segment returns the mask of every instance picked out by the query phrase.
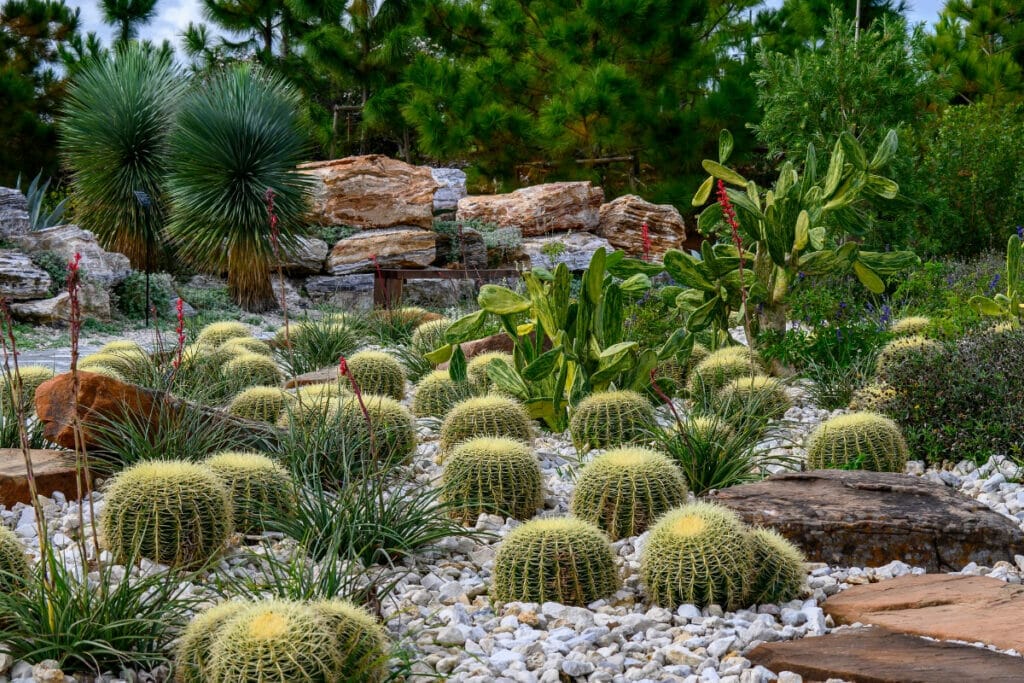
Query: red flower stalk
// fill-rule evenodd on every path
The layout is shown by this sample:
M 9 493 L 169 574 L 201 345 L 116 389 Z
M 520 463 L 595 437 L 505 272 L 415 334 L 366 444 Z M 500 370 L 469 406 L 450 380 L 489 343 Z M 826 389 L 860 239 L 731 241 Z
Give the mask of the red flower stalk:
M 365 403 L 359 386 L 354 376 L 350 371 L 347 364 L 347 360 L 343 354 L 339 359 L 339 377 L 348 377 L 353 392 L 359 404 L 368 428 L 370 439 L 370 446 L 375 460 L 376 462 L 377 454 L 376 446 L 374 442 L 374 434 L 370 415 Z
M 641 228 L 643 249 L 643 260 L 649 262 L 652 245 L 647 221 L 646 220 L 642 222 Z
M 181 366 L 183 355 L 183 349 L 185 345 L 186 339 L 185 327 L 184 323 L 183 300 L 179 297 L 176 302 L 175 311 L 176 309 L 176 344 L 175 357 L 173 363 L 174 370 L 177 371 Z
M 739 225 L 735 210 L 728 196 L 724 182 L 720 178 L 717 182 L 717 200 L 721 208 L 724 219 L 730 228 L 733 242 L 738 252 L 739 258 L 738 273 L 739 271 L 741 301 L 743 305 L 745 325 L 745 332 L 747 339 L 747 344 L 753 346 L 752 328 L 747 305 L 747 291 L 744 273 L 745 261 L 742 238 L 739 232 Z
M 70 301 L 70 317 L 69 321 L 71 341 L 71 369 L 74 373 L 77 368 L 79 340 L 82 323 L 80 301 L 80 268 L 81 254 L 76 252 L 67 265 L 66 285 Z
M 279 260 L 279 238 L 280 234 L 279 227 L 279 219 L 276 213 L 274 200 L 275 198 L 275 193 L 273 189 L 268 187 L 265 193 L 264 197 L 270 228 L 270 236 L 271 244 L 275 258 Z

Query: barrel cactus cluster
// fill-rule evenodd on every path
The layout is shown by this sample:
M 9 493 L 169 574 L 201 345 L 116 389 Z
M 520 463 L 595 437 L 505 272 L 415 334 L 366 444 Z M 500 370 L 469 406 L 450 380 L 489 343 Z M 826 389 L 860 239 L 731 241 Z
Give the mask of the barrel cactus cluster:
M 756 353 L 744 346 L 734 346 L 723 348 L 711 353 L 692 368 L 688 378 L 688 390 L 691 397 L 700 397 L 713 394 L 731 381 L 743 377 L 763 374 L 763 365 Z
M 718 390 L 713 399 L 717 411 L 728 420 L 745 423 L 755 417 L 760 420 L 781 419 L 792 405 L 784 385 L 777 379 L 763 375 L 745 375 L 729 381 Z
M 217 605 L 197 615 L 185 630 L 179 641 L 175 665 L 176 674 L 180 683 L 199 683 L 209 681 L 248 681 L 263 683 L 354 681 L 378 682 L 386 677 L 388 640 L 384 630 L 368 612 L 352 603 L 336 600 L 305 602 L 278 600 L 267 600 L 259 602 L 228 602 Z
M 276 423 L 294 398 L 279 388 L 267 386 L 254 386 L 241 391 L 232 399 L 227 408 L 227 412 L 234 416 L 256 421 L 271 423 Z
M 361 391 L 365 393 L 391 397 L 397 400 L 404 398 L 405 392 L 405 373 L 403 367 L 399 361 L 386 353 L 378 351 L 361 351 L 347 359 L 348 370 Z
M 531 518 L 543 503 L 542 476 L 536 457 L 524 443 L 508 438 L 482 437 L 466 441 L 456 446 L 445 461 L 442 482 L 443 497 L 451 506 L 451 514 L 466 524 L 474 524 L 481 513 L 496 514 L 522 520 Z
M 652 529 L 641 556 L 641 581 L 650 600 L 659 606 L 674 609 L 683 603 L 701 607 L 716 603 L 726 609 L 735 609 L 755 603 L 784 602 L 800 596 L 805 576 L 802 553 L 778 534 L 748 529 L 734 513 L 723 507 L 707 503 L 693 503 L 672 510 L 662 516 Z
M 593 449 L 600 449 L 629 444 L 638 444 L 650 439 L 651 431 L 654 426 L 654 411 L 649 401 L 639 393 L 625 390 L 595 393 L 582 400 L 573 412 L 570 422 L 570 431 L 576 449 L 581 453 Z
M 337 429 L 346 436 L 357 460 L 368 462 L 375 458 L 382 461 L 403 462 L 412 456 L 416 447 L 416 432 L 413 416 L 401 403 L 387 396 L 363 395 L 361 403 L 358 397 L 351 395 L 337 400 L 338 422 Z M 364 407 L 369 416 L 369 425 L 364 412 Z
M 532 442 L 533 429 L 529 415 L 523 406 L 514 399 L 493 395 L 470 398 L 455 405 L 445 417 L 440 430 L 440 445 L 442 452 L 446 452 L 459 443 L 472 438 L 486 436 L 511 438 L 527 444 Z
M 911 335 L 897 338 L 889 342 L 880 350 L 876 360 L 876 374 L 883 380 L 887 378 L 890 370 L 897 367 L 910 360 L 922 357 L 930 357 L 941 353 L 943 345 L 939 342 L 920 335 Z
M 217 475 L 228 489 L 233 506 L 233 517 L 236 530 L 245 533 L 257 533 L 263 530 L 265 520 L 285 518 L 293 513 L 295 496 L 293 480 L 285 469 L 265 455 L 248 452 L 222 452 L 206 459 L 204 464 Z
M 422 355 L 429 353 L 445 344 L 444 335 L 452 321 L 447 318 L 438 318 L 440 319 L 424 322 L 417 326 L 413 332 L 411 339 L 411 344 L 412 348 Z
M 437 370 L 423 377 L 416 386 L 412 407 L 413 412 L 416 417 L 430 417 L 443 418 L 457 403 L 471 397 L 473 393 L 472 386 L 467 382 L 457 382 L 451 379 L 450 374 L 447 370 Z
M 26 557 L 26 550 L 15 533 L 5 526 L 0 526 L 0 590 L 5 591 L 17 590 L 20 582 L 29 578 L 30 569 Z
M 275 361 L 268 356 L 250 352 L 244 352 L 233 356 L 222 365 L 221 372 L 224 380 L 234 386 L 242 387 L 257 386 L 271 386 L 280 384 L 283 379 L 283 373 Z
M 217 348 L 229 340 L 235 338 L 240 338 L 251 337 L 250 327 L 240 322 L 234 321 L 219 321 L 207 325 L 201 329 L 195 340 L 196 344 L 213 348 Z
M 504 352 L 487 352 L 475 356 L 468 361 L 467 366 L 467 376 L 470 383 L 478 393 L 484 393 L 492 389 L 493 383 L 488 374 L 488 368 L 492 361 L 496 360 L 500 360 L 512 367 L 514 361 L 512 355 Z
M 821 423 L 811 434 L 806 444 L 808 467 L 814 469 L 841 468 L 853 468 L 885 472 L 903 472 L 909 456 L 908 447 L 899 426 L 889 418 L 873 412 L 856 412 L 838 416 Z
M 890 332 L 894 335 L 898 337 L 918 335 L 924 335 L 928 330 L 932 322 L 930 318 L 923 316 L 909 316 L 899 319 L 893 322 L 890 328 Z

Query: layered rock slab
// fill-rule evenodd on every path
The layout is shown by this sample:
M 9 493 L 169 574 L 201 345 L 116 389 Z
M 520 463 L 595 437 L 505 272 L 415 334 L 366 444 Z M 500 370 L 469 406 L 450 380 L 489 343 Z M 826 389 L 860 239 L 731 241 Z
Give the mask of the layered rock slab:
M 526 187 L 507 194 L 470 196 L 460 199 L 458 203 L 457 221 L 476 220 L 501 226 L 519 228 L 524 237 L 535 237 L 553 232 L 576 231 L 593 231 L 599 226 L 600 208 L 604 197 L 603 190 L 587 181 L 550 183 Z
M 821 607 L 839 624 L 859 623 L 880 626 L 895 631 L 940 639 L 990 644 L 1000 648 L 1024 652 L 1024 631 L 1020 628 L 1024 617 L 1024 586 L 1012 584 L 991 577 L 941 574 L 927 574 L 915 576 L 905 576 L 872 584 L 855 586 L 829 598 Z
M 681 249 L 686 238 L 684 221 L 679 211 L 672 205 L 658 205 L 647 201 L 636 195 L 623 195 L 600 207 L 600 220 L 597 234 L 606 239 L 615 247 L 635 257 L 649 256 L 660 259 L 669 248 Z M 647 226 L 650 253 L 645 255 L 645 246 L 643 236 L 643 226 L 646 222 Z
M 1024 554 L 1024 533 L 1016 524 L 979 502 L 926 479 L 899 474 L 858 471 L 820 470 L 781 474 L 756 483 L 733 487 L 715 493 L 713 500 L 734 510 L 749 524 L 771 527 L 800 547 L 809 560 L 841 566 L 881 566 L 896 559 L 932 572 L 960 569 L 971 562 L 991 566 L 1001 560 L 1013 562 L 1015 554 Z
M 966 645 L 932 641 L 879 628 L 843 629 L 825 636 L 762 644 L 746 655 L 753 663 L 775 672 L 790 671 L 801 675 L 806 683 L 840 679 L 857 683 L 950 683 L 954 682 L 1018 683 L 1024 679 L 1024 659 Z

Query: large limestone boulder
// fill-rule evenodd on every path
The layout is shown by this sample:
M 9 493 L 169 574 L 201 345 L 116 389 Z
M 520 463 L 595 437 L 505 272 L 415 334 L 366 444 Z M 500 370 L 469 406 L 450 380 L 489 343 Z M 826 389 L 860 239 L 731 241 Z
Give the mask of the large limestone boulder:
M 66 261 L 70 261 L 76 253 L 81 254 L 81 270 L 84 278 L 112 287 L 125 279 L 131 272 L 131 267 L 128 257 L 119 253 L 106 251 L 101 247 L 93 233 L 72 224 L 67 224 L 25 234 L 12 240 L 24 251 L 30 253 L 36 251 L 51 251 Z
M 368 155 L 303 164 L 298 168 L 317 179 L 311 219 L 320 225 L 344 225 L 368 229 L 413 226 L 429 229 L 432 225 L 435 192 L 442 186 L 434 179 L 430 168 L 410 165 L 382 155 Z
M 327 257 L 326 268 L 331 275 L 343 275 L 374 272 L 378 266 L 382 268 L 425 268 L 434 262 L 436 254 L 436 235 L 432 231 L 415 228 L 393 228 L 378 230 L 364 230 L 337 242 Z
M 592 231 L 598 228 L 600 216 L 600 208 L 604 198 L 603 190 L 587 181 L 550 183 L 523 188 L 507 194 L 466 197 L 458 201 L 457 220 L 477 220 L 520 229 L 524 237 L 541 236 L 552 232 L 575 231 Z
M 35 265 L 27 255 L 15 250 L 5 249 L 0 251 L 0 296 L 15 301 L 38 299 L 46 297 L 52 285 L 52 279 L 48 273 Z
M 466 175 L 464 171 L 452 168 L 432 168 L 431 173 L 434 179 L 439 185 L 433 197 L 433 212 L 454 211 L 457 207 L 459 200 L 467 196 Z
M 317 276 L 308 278 L 305 282 L 305 290 L 310 300 L 315 304 L 329 305 L 345 310 L 366 311 L 373 310 L 374 274 L 356 274 L 337 276 Z
M 290 276 L 317 275 L 322 272 L 324 264 L 329 248 L 326 242 L 320 239 L 309 237 L 299 237 L 296 246 L 289 253 L 284 256 L 280 265 L 285 273 Z
M 564 262 L 571 271 L 578 272 L 587 268 L 593 255 L 599 248 L 603 248 L 609 253 L 614 250 L 609 241 L 588 232 L 578 232 L 578 233 L 562 234 L 524 239 L 521 248 L 529 259 L 531 267 L 540 267 L 551 269 Z
M 53 297 L 12 303 L 10 307 L 12 315 L 16 320 L 45 325 L 61 325 L 69 322 L 71 309 L 70 296 L 67 291 L 62 291 Z M 101 284 L 85 280 L 81 285 L 79 292 L 79 299 L 82 317 L 107 321 L 111 320 L 111 305 L 109 291 Z
M 50 496 L 57 491 L 74 498 L 78 485 L 78 476 L 74 454 L 67 451 L 33 449 L 28 452 L 32 463 L 35 485 L 39 495 Z M 26 465 L 23 450 L 16 448 L 2 448 L 0 452 L 0 503 L 10 509 L 16 503 L 32 504 L 31 490 L 26 471 Z M 82 482 L 90 475 L 86 470 Z
M 0 187 L 0 239 L 8 239 L 29 232 L 31 226 L 27 200 L 23 193 L 13 188 Z
M 673 205 L 658 205 L 648 202 L 637 195 L 625 195 L 601 206 L 600 211 L 600 219 L 597 234 L 607 239 L 615 248 L 620 249 L 635 257 L 644 257 L 643 224 L 647 224 L 650 243 L 650 256 L 657 260 L 670 248 L 680 249 L 686 237 L 684 221 L 678 210 Z

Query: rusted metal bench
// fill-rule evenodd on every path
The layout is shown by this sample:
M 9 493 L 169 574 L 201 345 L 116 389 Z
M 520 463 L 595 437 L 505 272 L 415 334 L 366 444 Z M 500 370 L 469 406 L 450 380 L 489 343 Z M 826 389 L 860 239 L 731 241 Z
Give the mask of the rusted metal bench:
M 497 269 L 379 269 L 375 278 L 373 297 L 375 307 L 384 307 L 396 305 L 401 301 L 403 283 L 408 279 L 423 279 L 456 280 L 467 279 L 476 281 L 480 283 L 504 278 L 519 277 L 520 271 L 514 268 L 499 268 Z

